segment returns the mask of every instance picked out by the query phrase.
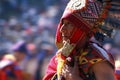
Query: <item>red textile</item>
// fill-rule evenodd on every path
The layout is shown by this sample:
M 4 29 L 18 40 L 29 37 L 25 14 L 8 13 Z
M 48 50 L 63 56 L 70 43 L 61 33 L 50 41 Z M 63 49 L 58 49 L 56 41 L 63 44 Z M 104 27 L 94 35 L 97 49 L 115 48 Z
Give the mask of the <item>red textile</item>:
M 0 70 L 0 80 L 7 80 L 7 78 L 6 73 L 2 70 Z
M 9 71 L 13 72 L 13 73 L 15 76 L 15 80 L 23 80 L 22 75 L 22 73 L 20 69 L 17 69 L 13 70 L 13 65 L 8 65 L 10 66 L 4 67 L 4 68 L 0 70 L 0 80 L 10 80 L 8 79 L 13 77 L 7 75 L 7 71 Z
M 23 80 L 21 68 L 20 70 L 19 66 L 16 64 L 17 63 L 9 60 L 10 62 L 10 64 L 6 64 L 5 66 L 0 68 L 0 80 L 9 80 L 9 78 L 12 78 L 14 80 Z M 2 60 L 3 62 L 6 61 L 6 59 L 4 60 L 5 59 Z M 11 75 L 12 75 L 12 76 L 11 77 Z
M 115 75 L 117 79 L 118 80 L 120 80 L 120 68 L 117 68 L 115 74 Z
M 109 59 L 107 60 L 108 59 L 104 57 L 107 57 L 103 55 L 105 54 L 101 53 L 101 49 L 103 48 L 101 48 L 98 46 L 99 47 L 89 46 L 93 49 L 86 49 L 76 57 L 79 59 L 79 68 L 83 71 L 80 71 L 80 75 L 84 80 L 86 78 L 86 74 L 84 73 L 88 73 L 89 70 L 87 70 L 95 64 L 99 62 L 105 61 L 105 60 L 109 62 L 112 66 L 110 66 L 114 68 L 114 62 L 113 57 L 109 54 L 108 53 Z M 44 78 L 42 79 L 45 80 L 51 80 L 51 79 L 54 75 L 55 74 L 56 74 L 57 63 L 57 59 L 55 55 L 51 60 L 48 66 L 47 71 Z
M 44 80 L 51 80 L 51 79 L 56 72 L 57 64 L 56 56 L 54 56 L 51 60 L 49 64 L 48 63 L 48 67 L 46 73 L 46 74 L 43 79 Z
M 117 79 L 118 80 L 120 80 L 120 74 L 118 74 L 116 73 L 115 75 Z

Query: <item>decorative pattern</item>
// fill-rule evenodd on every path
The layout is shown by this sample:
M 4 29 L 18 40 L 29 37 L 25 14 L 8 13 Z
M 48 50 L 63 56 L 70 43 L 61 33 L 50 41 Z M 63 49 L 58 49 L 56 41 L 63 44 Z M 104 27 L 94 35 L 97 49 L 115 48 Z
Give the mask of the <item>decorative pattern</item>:
M 72 0 L 68 3 L 67 8 L 68 9 L 69 9 L 73 12 L 81 10 L 85 8 L 87 3 L 87 0 Z
M 80 71 L 80 76 L 83 76 L 84 79 L 88 73 L 88 72 L 90 68 L 91 67 L 95 64 L 103 61 L 107 61 L 111 63 L 112 65 L 113 63 L 111 62 L 113 62 L 110 56 L 110 54 L 106 55 L 108 56 L 104 55 L 102 54 L 104 54 L 103 50 L 100 49 L 102 47 L 98 46 L 97 47 L 96 46 L 92 47 L 91 47 L 85 50 L 81 52 L 80 53 L 76 58 L 78 59 L 79 63 L 79 69 L 83 71 Z M 101 51 L 96 50 L 96 48 L 101 50 Z M 91 43 L 90 46 L 92 46 L 93 43 Z
M 95 23 L 99 17 L 100 13 L 102 9 L 102 7 L 100 3 L 96 2 L 89 2 L 89 4 L 87 8 L 85 8 L 87 9 L 79 13 L 78 14 L 85 20 L 90 24 L 91 24 L 91 26 L 95 24 Z
M 64 44 L 62 48 L 61 49 L 63 55 L 67 57 L 68 57 L 75 47 L 77 45 L 73 44 L 70 44 L 70 40 L 66 41 L 64 41 Z

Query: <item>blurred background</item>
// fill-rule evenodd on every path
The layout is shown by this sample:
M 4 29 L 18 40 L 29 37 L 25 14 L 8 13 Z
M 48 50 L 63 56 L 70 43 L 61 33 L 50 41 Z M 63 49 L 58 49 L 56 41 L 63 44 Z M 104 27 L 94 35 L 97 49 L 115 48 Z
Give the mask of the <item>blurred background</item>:
M 27 47 L 29 51 L 29 53 L 26 58 L 26 59 L 21 62 L 23 63 L 20 63 L 20 67 L 26 72 L 33 76 L 34 78 L 34 80 L 42 80 L 42 76 L 43 77 L 48 63 L 50 59 L 55 53 L 57 49 L 54 42 L 55 35 L 57 26 L 61 17 L 63 12 L 66 5 L 69 0 L 0 0 L 0 57 L 2 57 L 3 56 L 5 52 L 3 51 L 8 51 L 14 43 L 19 41 L 24 40 L 27 42 Z M 113 34 L 112 38 L 106 38 L 106 39 L 103 44 L 104 48 L 105 48 L 112 53 L 115 59 L 115 60 L 119 60 L 120 56 L 120 32 L 119 30 L 115 30 Z

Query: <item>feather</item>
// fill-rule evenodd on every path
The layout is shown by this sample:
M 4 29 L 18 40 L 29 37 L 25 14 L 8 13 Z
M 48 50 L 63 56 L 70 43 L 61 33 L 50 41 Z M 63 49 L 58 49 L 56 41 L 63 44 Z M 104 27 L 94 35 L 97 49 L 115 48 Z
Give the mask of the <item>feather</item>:
M 104 21 L 104 23 L 100 28 L 102 31 L 104 33 L 110 37 L 111 37 L 111 35 L 114 29 L 115 30 L 120 30 L 120 1 L 118 0 L 111 0 L 111 6 L 108 10 L 108 14 Z M 106 0 L 104 0 L 104 1 L 105 1 Z M 104 4 L 104 3 L 103 2 L 103 4 Z
M 111 3 L 111 9 L 110 7 L 109 12 L 107 18 L 105 20 L 105 26 L 110 27 L 113 29 L 120 29 L 120 1 L 118 0 L 112 0 Z
M 105 25 L 113 29 L 120 29 L 120 19 L 118 17 L 112 16 L 108 16 L 106 20 L 105 21 Z

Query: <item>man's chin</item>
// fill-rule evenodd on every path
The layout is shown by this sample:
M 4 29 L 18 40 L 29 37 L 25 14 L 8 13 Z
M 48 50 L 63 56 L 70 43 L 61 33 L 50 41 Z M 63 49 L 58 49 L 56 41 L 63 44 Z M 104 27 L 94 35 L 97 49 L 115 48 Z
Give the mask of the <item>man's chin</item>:
M 67 40 L 66 38 L 63 38 L 63 42 Z
M 69 39 L 63 39 L 63 43 L 67 42 L 71 42 L 70 41 Z

